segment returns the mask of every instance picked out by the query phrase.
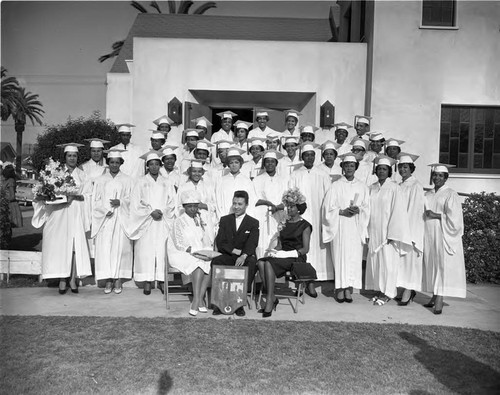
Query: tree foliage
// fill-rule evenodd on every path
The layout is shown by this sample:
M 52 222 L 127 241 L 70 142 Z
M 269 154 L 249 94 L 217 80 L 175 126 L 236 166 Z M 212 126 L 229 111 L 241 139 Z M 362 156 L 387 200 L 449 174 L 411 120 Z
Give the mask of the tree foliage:
M 9 202 L 6 196 L 5 190 L 2 185 L 0 188 L 0 249 L 5 250 L 9 249 L 10 244 L 12 236 L 12 231 L 10 218 L 9 213 Z
M 464 227 L 463 243 L 466 268 L 467 280 L 472 283 L 485 282 L 489 282 L 500 283 L 500 196 L 491 193 L 489 194 L 484 192 L 472 194 L 467 197 L 463 205 Z
M 90 154 L 89 143 L 84 139 L 95 138 L 99 138 L 110 141 L 107 148 L 120 143 L 119 135 L 114 125 L 109 121 L 102 119 L 99 112 L 95 111 L 89 118 L 82 117 L 74 119 L 69 119 L 65 124 L 48 126 L 43 134 L 40 134 L 37 138 L 37 143 L 32 155 L 32 162 L 36 170 L 41 170 L 46 160 L 51 157 L 55 160 L 62 160 L 63 156 L 63 149 L 55 146 L 61 144 L 70 143 L 70 142 L 83 144 L 87 147 L 81 147 L 78 157 L 78 163 L 80 164 L 86 161 L 90 158 Z

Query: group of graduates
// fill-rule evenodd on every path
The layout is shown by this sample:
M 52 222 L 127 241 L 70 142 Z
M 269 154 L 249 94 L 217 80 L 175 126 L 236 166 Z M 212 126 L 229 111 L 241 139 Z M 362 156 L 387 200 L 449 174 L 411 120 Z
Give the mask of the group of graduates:
M 418 155 L 402 152 L 403 141 L 370 130 L 371 117 L 355 116 L 354 127 L 345 123 L 334 124 L 331 129 L 321 129 L 309 124 L 298 127 L 301 114 L 295 110 L 285 111 L 285 131 L 276 131 L 267 126 L 269 115 L 265 110 L 256 113 L 256 128 L 251 122 L 235 121 L 236 114 L 230 111 L 220 112 L 221 128 L 207 139 L 210 122 L 204 116 L 193 120 L 194 128 L 174 133 L 171 120 L 166 116 L 155 119 L 149 151 L 145 153 L 131 141 L 133 124 L 117 124 L 121 143 L 106 150 L 102 139 L 89 139 L 91 159 L 78 167 L 78 151 L 82 144 L 64 143 L 64 165 L 82 191 L 63 204 L 52 204 L 41 197 L 36 197 L 33 225 L 40 228 L 44 223 L 43 246 L 43 278 L 60 278 L 59 293 L 65 293 L 68 285 L 73 292 L 78 292 L 78 278 L 91 275 L 90 257 L 95 257 L 95 279 L 105 281 L 104 293 L 122 293 L 122 279 L 133 279 L 144 286 L 144 294 L 149 295 L 155 281 L 163 293 L 166 264 L 182 272 L 184 282 L 192 282 L 194 299 L 189 314 L 208 311 L 203 299 L 212 264 L 250 265 L 249 287 L 253 281 L 256 263 L 264 279 L 270 266 L 263 264 L 269 257 L 298 258 L 307 256 L 307 262 L 315 269 L 317 281 L 335 280 L 336 302 L 352 302 L 352 289 L 362 289 L 362 262 L 366 260 L 365 289 L 378 291 L 372 300 L 375 305 L 383 305 L 393 298 L 402 306 L 412 301 L 417 291 L 431 292 L 434 296 L 426 306 L 441 314 L 444 296 L 465 297 L 465 270 L 462 242 L 463 224 L 461 204 L 457 193 L 446 185 L 450 164 L 430 164 L 434 188 L 427 191 L 413 175 Z M 297 247 L 297 253 L 276 254 L 282 248 L 280 235 L 289 225 L 291 217 L 293 224 L 303 220 L 309 226 L 301 228 L 300 235 L 307 234 L 307 242 Z M 253 241 L 239 247 L 233 246 L 228 226 L 235 238 L 241 226 Z M 300 202 L 286 202 L 292 190 L 302 197 Z M 306 288 L 308 295 L 316 297 L 315 282 L 310 282 Z M 272 299 L 265 306 L 276 307 Z

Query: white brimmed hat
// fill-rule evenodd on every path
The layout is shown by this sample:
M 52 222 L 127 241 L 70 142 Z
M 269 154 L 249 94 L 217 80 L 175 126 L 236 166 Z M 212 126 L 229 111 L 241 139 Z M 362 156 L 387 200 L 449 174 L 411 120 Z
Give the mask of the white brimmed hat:
M 237 117 L 237 114 L 231 111 L 227 110 L 216 114 L 217 115 L 222 119 L 228 118 L 233 119 L 233 117 Z
M 405 143 L 405 141 L 392 138 L 390 138 L 386 140 L 385 144 L 386 148 L 389 147 L 401 147 L 399 146 Z
M 89 139 L 86 139 L 84 140 L 90 142 L 90 148 L 100 148 L 104 149 L 104 144 L 106 143 L 110 143 L 110 141 L 101 139 L 99 138 L 93 138 Z
M 79 152 L 79 147 L 83 147 L 84 146 L 83 144 L 75 143 L 65 143 L 67 144 L 62 144 L 56 145 L 56 147 L 63 148 L 64 148 L 64 153 L 69 152 Z
M 192 204 L 201 203 L 201 197 L 198 191 L 194 190 L 189 190 L 181 193 L 181 198 L 180 196 L 181 204 Z
M 420 157 L 417 155 L 406 153 L 402 152 L 396 157 L 398 158 L 398 162 L 399 164 L 408 163 L 413 163 Z
M 355 126 L 358 123 L 364 123 L 368 125 L 370 125 L 372 117 L 364 115 L 355 115 L 354 122 Z
M 159 126 L 162 124 L 167 124 L 170 126 L 172 126 L 175 122 L 172 120 L 166 115 L 162 115 L 162 116 L 154 120 L 153 119 L 153 123 Z
M 161 159 L 165 156 L 163 152 L 154 150 L 151 150 L 140 156 L 141 159 L 145 160 L 146 164 L 147 165 L 149 161 L 154 160 L 159 160 L 161 163 Z
M 135 127 L 135 125 L 129 123 L 126 123 L 122 124 L 117 124 L 116 126 L 118 129 L 118 133 L 132 133 L 132 127 Z
M 285 112 L 285 119 L 289 117 L 294 117 L 298 121 L 300 116 L 303 114 L 294 109 L 290 109 L 283 112 Z
M 126 150 L 119 149 L 113 148 L 113 149 L 102 151 L 107 154 L 107 158 L 109 159 L 116 158 L 122 158 L 123 160 L 122 152 L 125 152 Z
M 191 120 L 191 123 L 194 123 L 196 128 L 197 127 L 200 126 L 206 128 L 207 130 L 209 126 L 212 126 L 212 124 L 206 117 L 202 116 L 195 119 Z
M 263 159 L 264 160 L 268 158 L 279 160 L 284 156 L 283 154 L 275 150 L 268 150 L 264 152 Z

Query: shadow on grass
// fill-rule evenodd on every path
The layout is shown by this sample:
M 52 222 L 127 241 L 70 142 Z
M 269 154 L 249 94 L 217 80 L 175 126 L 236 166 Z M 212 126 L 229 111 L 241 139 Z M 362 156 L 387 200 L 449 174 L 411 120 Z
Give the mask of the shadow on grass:
M 168 393 L 171 389 L 173 385 L 173 380 L 168 371 L 169 370 L 165 370 L 160 376 L 158 382 L 158 395 L 163 395 Z
M 414 354 L 414 358 L 435 377 L 438 381 L 449 389 L 454 393 L 460 394 L 481 393 L 489 394 L 500 393 L 500 374 L 489 366 L 474 359 L 458 351 L 447 350 L 432 346 L 425 340 L 409 332 L 399 332 L 398 335 L 412 345 L 420 349 Z M 469 387 L 463 383 L 475 383 L 474 388 Z M 422 393 L 418 391 L 411 394 L 419 394 Z

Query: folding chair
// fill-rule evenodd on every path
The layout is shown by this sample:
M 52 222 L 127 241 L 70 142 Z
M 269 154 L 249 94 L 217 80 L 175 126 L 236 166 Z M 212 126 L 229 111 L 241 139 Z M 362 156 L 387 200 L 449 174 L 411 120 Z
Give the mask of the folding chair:
M 181 272 L 174 268 L 170 267 L 167 260 L 165 267 L 165 276 L 164 289 L 166 305 L 166 309 L 170 309 L 170 302 L 182 302 L 186 299 L 171 299 L 171 295 L 184 295 L 188 296 L 192 295 L 192 287 L 190 284 L 186 285 L 183 284 L 182 279 Z M 208 293 L 208 289 L 205 294 L 205 298 L 207 303 L 209 302 Z M 170 276 L 172 276 L 172 280 L 170 280 Z
M 298 313 L 299 301 L 301 304 L 305 304 L 304 292 L 305 290 L 305 284 L 312 280 L 308 279 L 300 279 L 295 276 L 289 271 L 287 271 L 284 277 L 285 281 L 281 282 L 275 284 L 275 297 L 283 299 L 287 299 L 291 306 L 294 313 Z M 260 305 L 263 293 L 261 287 L 258 300 L 257 305 Z M 295 289 L 290 288 L 289 283 L 291 282 L 295 284 Z

